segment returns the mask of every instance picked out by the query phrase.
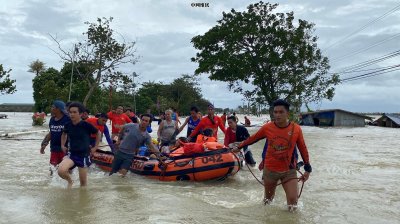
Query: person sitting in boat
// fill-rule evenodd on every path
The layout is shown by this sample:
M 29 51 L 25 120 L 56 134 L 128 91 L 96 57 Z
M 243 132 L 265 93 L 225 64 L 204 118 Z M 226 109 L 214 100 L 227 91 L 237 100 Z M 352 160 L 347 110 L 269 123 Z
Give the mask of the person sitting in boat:
M 215 113 L 214 108 L 214 107 L 211 103 L 208 107 L 208 113 L 207 117 L 203 117 L 200 122 L 192 132 L 189 137 L 189 139 L 190 141 L 192 137 L 193 138 L 201 131 L 199 130 L 204 130 L 208 128 L 212 129 L 213 131 L 213 138 L 214 136 L 217 140 L 218 139 L 217 135 L 218 129 L 218 126 L 224 134 L 225 132 L 225 128 L 220 117 L 219 117 L 213 114 Z
M 87 118 L 86 121 L 87 122 L 91 124 L 95 127 L 100 131 L 103 136 L 103 133 L 105 137 L 109 146 L 113 152 L 115 151 L 113 142 L 110 136 L 109 130 L 106 124 L 108 120 L 108 118 L 107 114 L 103 113 L 102 113 L 95 117 Z M 96 135 L 91 135 L 90 138 L 90 145 L 93 146 L 94 146 L 96 139 Z
M 158 142 L 160 142 L 160 147 L 165 146 L 174 145 L 176 140 L 176 136 L 178 132 L 178 124 L 176 121 L 172 120 L 172 115 L 173 111 L 171 110 L 166 110 L 165 113 L 165 120 L 163 120 L 160 124 L 157 134 L 158 138 Z
M 244 116 L 245 121 L 244 125 L 246 126 L 244 127 L 250 127 L 251 125 L 251 123 L 248 117 L 246 116 Z
M 186 125 L 188 125 L 187 132 L 187 137 L 189 137 L 194 129 L 196 128 L 199 123 L 201 119 L 198 115 L 199 110 L 198 109 L 196 106 L 192 106 L 190 110 L 190 116 L 186 118 L 185 122 L 182 125 L 179 129 L 179 133 L 181 132 Z M 194 138 L 192 138 L 192 142 L 194 142 L 196 140 L 197 136 L 194 136 Z
M 244 141 L 245 140 L 250 136 L 248 131 L 244 126 L 240 125 L 237 124 L 235 116 L 232 116 L 228 117 L 228 127 L 225 134 L 224 144 L 228 147 L 231 143 L 240 142 Z M 247 164 L 253 167 L 257 164 L 253 157 L 252 153 L 248 147 L 249 146 L 245 146 L 243 149 L 245 157 L 245 160 Z
M 112 163 L 112 169 L 109 175 L 118 172 L 124 177 L 127 173 L 134 157 L 137 153 L 140 146 L 146 145 L 152 153 L 158 157 L 160 156 L 160 152 L 152 142 L 152 139 L 147 131 L 147 127 L 150 123 L 151 117 L 149 114 L 142 114 L 140 118 L 140 122 L 137 124 L 133 123 L 125 124 L 122 128 L 119 134 L 118 139 L 117 145 L 119 146 L 119 150 L 115 154 L 114 159 Z
M 208 142 L 217 142 L 217 140 L 213 135 L 213 130 L 211 129 L 205 129 L 202 133 L 197 136 L 196 143 L 200 143 L 202 144 Z

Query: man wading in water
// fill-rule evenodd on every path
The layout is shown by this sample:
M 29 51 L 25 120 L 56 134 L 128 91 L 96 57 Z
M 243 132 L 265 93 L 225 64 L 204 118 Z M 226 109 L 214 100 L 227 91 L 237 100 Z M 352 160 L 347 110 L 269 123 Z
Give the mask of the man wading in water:
M 240 144 L 235 150 L 239 149 L 252 144 L 262 139 L 267 138 L 268 142 L 268 147 L 266 155 L 264 159 L 264 164 L 263 175 L 265 192 L 264 193 L 264 203 L 268 204 L 273 200 L 278 182 L 280 180 L 285 191 L 287 200 L 288 209 L 293 212 L 297 207 L 298 197 L 297 174 L 296 168 L 297 162 L 294 155 L 295 153 L 295 146 L 297 146 L 303 159 L 305 172 L 302 178 L 305 182 L 309 177 L 310 173 L 312 170 L 309 159 L 308 151 L 304 141 L 302 131 L 299 125 L 289 122 L 289 104 L 283 100 L 277 100 L 273 103 L 274 111 L 274 122 L 270 122 L 261 127 L 261 129 Z
M 61 139 L 62 150 L 66 153 L 68 150 L 68 155 L 64 157 L 63 161 L 60 163 L 58 171 L 59 176 L 64 179 L 68 182 L 68 188 L 71 188 L 73 183 L 69 171 L 70 170 L 77 166 L 79 171 L 80 186 L 87 186 L 87 176 L 88 168 L 91 164 L 90 155 L 91 152 L 95 152 L 98 146 L 101 136 L 101 132 L 99 131 L 91 124 L 82 120 L 81 117 L 84 107 L 81 103 L 71 103 L 69 107 L 69 114 L 72 122 L 65 124 L 63 132 Z M 90 149 L 90 137 L 92 134 L 96 134 L 96 140 L 94 146 Z M 69 141 L 68 148 L 65 145 L 68 136 Z
M 148 125 L 151 121 L 151 115 L 147 114 L 143 114 L 139 123 L 140 124 L 134 123 L 125 124 L 122 128 L 119 134 L 118 142 L 115 144 L 119 146 L 119 148 L 115 154 L 114 159 L 112 163 L 112 170 L 109 175 L 118 172 L 124 177 L 127 173 L 134 157 L 137 153 L 140 146 L 147 145 L 153 154 L 154 153 L 158 157 L 160 156 L 160 152 L 152 143 L 151 138 L 147 130 Z
M 50 141 L 50 165 L 49 169 L 50 171 L 50 175 L 53 175 L 53 173 L 61 162 L 66 154 L 62 151 L 61 142 L 61 137 L 63 129 L 65 124 L 71 121 L 65 108 L 65 103 L 59 100 L 55 100 L 51 108 L 51 114 L 52 116 L 50 120 L 49 125 L 50 132 L 46 136 L 42 142 L 40 150 L 40 153 L 43 154 L 45 153 L 45 149 Z

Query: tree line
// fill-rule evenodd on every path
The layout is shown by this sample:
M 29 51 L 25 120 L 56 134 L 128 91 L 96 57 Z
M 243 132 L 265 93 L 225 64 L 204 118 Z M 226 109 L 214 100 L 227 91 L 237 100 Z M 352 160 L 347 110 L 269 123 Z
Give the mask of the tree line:
M 317 44 L 318 37 L 314 35 L 314 24 L 301 19 L 295 20 L 293 12 L 277 12 L 278 5 L 261 2 L 249 5 L 243 13 L 234 9 L 222 13 L 222 17 L 217 24 L 204 34 L 193 37 L 191 42 L 198 53 L 190 60 L 198 64 L 195 75 L 206 74 L 212 80 L 226 81 L 230 90 L 241 93 L 247 103 L 247 111 L 254 110 L 259 111 L 267 105 L 272 116 L 272 102 L 279 98 L 287 100 L 294 106 L 295 112 L 299 112 L 302 105 L 327 99 L 333 100 L 336 85 L 341 82 L 338 75 L 329 73 L 329 60 L 322 53 Z M 59 71 L 53 68 L 38 72 L 31 70 L 37 74 L 33 82 L 35 105 L 36 110 L 46 110 L 50 102 L 48 96 L 58 96 L 82 101 L 87 106 L 95 111 L 108 109 L 106 102 L 110 105 L 120 104 L 135 107 L 132 103 L 136 100 L 136 109 L 140 111 L 144 105 L 155 111 L 161 111 L 168 107 L 173 107 L 181 111 L 187 111 L 190 104 L 197 104 L 200 108 L 209 103 L 202 98 L 197 79 L 188 75 L 183 75 L 170 83 L 145 82 L 136 92 L 136 85 L 133 81 L 133 76 L 120 72 L 118 68 L 123 64 L 135 64 L 138 60 L 134 42 L 117 41 L 110 25 L 113 18 L 98 18 L 95 23 L 86 22 L 88 30 L 83 34 L 85 38 L 68 49 L 63 48 L 59 40 L 51 36 L 59 50 L 54 50 L 64 62 L 64 67 Z M 74 74 L 71 97 L 66 97 L 70 80 L 71 70 Z M 58 79 L 53 77 L 63 77 Z
M 151 109 L 153 113 L 158 113 L 170 108 L 174 108 L 184 114 L 189 113 L 191 105 L 199 107 L 201 111 L 206 111 L 207 107 L 210 102 L 203 98 L 199 85 L 198 79 L 189 75 L 184 74 L 174 80 L 170 83 L 158 82 L 144 82 L 137 90 L 131 86 L 98 86 L 93 89 L 91 96 L 87 102 L 86 106 L 92 113 L 101 112 L 106 112 L 119 105 L 130 108 L 138 113 L 144 113 L 147 109 Z M 83 102 L 87 93 L 90 89 L 87 81 L 79 76 L 72 76 L 71 95 L 69 100 L 69 94 L 71 78 L 71 68 L 72 64 L 66 62 L 60 70 L 53 68 L 32 69 L 36 75 L 33 79 L 33 96 L 35 103 L 34 107 L 36 111 L 49 113 L 52 103 L 56 98 L 64 101 L 78 101 Z M 76 65 L 80 70 L 85 68 L 77 63 Z M 41 61 L 35 61 L 30 66 L 36 64 Z

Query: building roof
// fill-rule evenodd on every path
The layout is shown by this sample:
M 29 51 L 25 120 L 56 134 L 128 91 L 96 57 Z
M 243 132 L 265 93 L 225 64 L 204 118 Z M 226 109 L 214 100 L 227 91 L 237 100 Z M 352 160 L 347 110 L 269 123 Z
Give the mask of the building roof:
M 301 115 L 308 115 L 321 113 L 328 112 L 332 112 L 339 111 L 341 112 L 350 114 L 361 117 L 365 119 L 372 120 L 372 117 L 367 116 L 359 114 L 344 110 L 340 109 L 326 109 L 324 110 L 320 110 L 313 112 L 309 112 L 301 113 Z
M 385 116 L 389 118 L 391 120 L 398 125 L 400 125 L 400 115 L 394 114 L 386 114 L 382 115 Z
M 34 106 L 34 104 L 32 103 L 2 103 L 4 104 L 0 104 L 0 106 Z

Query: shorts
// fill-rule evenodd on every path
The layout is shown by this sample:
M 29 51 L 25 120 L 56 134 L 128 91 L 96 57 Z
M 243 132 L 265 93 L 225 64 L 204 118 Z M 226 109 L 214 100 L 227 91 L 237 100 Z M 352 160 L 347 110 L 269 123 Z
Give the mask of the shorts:
M 110 175 L 117 172 L 121 169 L 129 170 L 130 167 L 132 163 L 134 156 L 133 154 L 129 154 L 122 152 L 119 150 L 115 153 L 114 158 L 112 164 L 112 169 Z
M 263 179 L 266 180 L 277 182 L 280 180 L 283 181 L 286 179 L 295 178 L 297 178 L 297 172 L 295 169 L 291 169 L 287 171 L 283 172 L 276 172 L 268 170 L 266 167 L 264 167 L 263 172 Z
M 86 168 L 90 166 L 92 163 L 90 159 L 90 156 L 83 156 L 74 155 L 70 153 L 69 152 L 67 156 L 74 162 L 74 166 L 70 168 L 71 170 L 76 167 L 82 168 Z
M 54 166 L 56 166 L 61 163 L 61 162 L 65 156 L 66 154 L 62 151 L 51 151 L 50 154 L 50 164 Z

